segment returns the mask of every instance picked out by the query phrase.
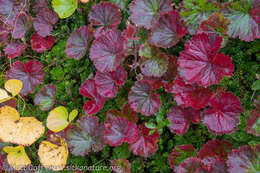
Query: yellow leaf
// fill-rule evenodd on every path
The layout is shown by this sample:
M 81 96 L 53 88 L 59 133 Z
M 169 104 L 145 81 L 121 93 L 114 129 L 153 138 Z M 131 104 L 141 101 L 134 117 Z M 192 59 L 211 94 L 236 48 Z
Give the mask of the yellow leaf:
M 22 146 L 18 146 L 14 147 L 6 146 L 8 147 L 4 147 L 3 150 L 4 151 L 8 154 L 7 156 L 7 160 L 11 167 L 15 169 L 16 170 L 20 170 L 25 167 L 31 164 L 31 162 L 25 151 L 24 147 Z
M 49 114 L 47 118 L 47 128 L 56 133 L 66 128 L 73 119 L 77 116 L 78 112 L 77 110 L 73 110 L 68 116 L 68 112 L 66 108 L 62 106 L 61 106 L 52 110 Z
M 79 0 L 83 3 L 85 3 L 89 2 L 89 0 Z
M 8 100 L 9 98 L 10 100 L 10 97 L 6 91 L 2 89 L 0 89 L 0 103 L 2 103 Z
M 38 154 L 40 162 L 45 168 L 50 169 L 56 171 L 63 170 L 66 165 L 67 160 L 68 156 L 68 151 L 67 144 L 64 138 L 59 137 L 59 145 L 57 145 L 48 141 L 42 141 L 39 147 Z
M 13 97 L 19 94 L 20 91 L 22 90 L 23 84 L 20 80 L 15 79 L 12 79 L 8 80 L 5 84 L 5 89 L 12 94 Z
M 69 125 L 67 118 L 68 120 L 68 112 L 66 108 L 62 106 L 61 106 L 59 107 L 58 107 L 52 110 L 49 114 L 47 118 L 47 128 L 54 132 L 58 132 L 62 130 L 67 127 L 68 123 Z
M 20 118 L 20 116 L 17 110 L 13 108 L 8 106 L 5 106 L 0 108 L 0 139 L 4 142 L 14 143 L 17 144 L 21 145 L 28 146 L 34 143 L 37 139 L 41 137 L 44 133 L 45 128 L 44 128 L 43 124 L 34 117 L 24 117 Z

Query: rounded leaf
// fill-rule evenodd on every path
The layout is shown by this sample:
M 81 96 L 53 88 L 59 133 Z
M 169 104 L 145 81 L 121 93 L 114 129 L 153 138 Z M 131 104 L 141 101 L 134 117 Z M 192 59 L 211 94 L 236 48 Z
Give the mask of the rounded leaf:
M 14 28 L 13 26 L 12 37 L 15 39 L 17 39 L 25 37 L 25 35 L 27 31 L 31 26 L 31 17 L 26 14 L 27 13 L 22 12 L 17 16 L 15 17 Z
M 167 13 L 166 13 L 161 16 L 160 17 L 156 23 L 152 26 L 152 31 L 151 35 L 149 39 L 150 43 L 154 45 L 155 46 L 165 48 L 169 48 L 177 44 L 180 39 L 186 34 L 187 30 L 185 24 L 180 18 L 178 11 L 172 11 Z
M 12 94 L 13 97 L 19 94 L 19 93 L 22 89 L 23 85 L 22 81 L 15 79 L 12 79 L 8 80 L 5 84 L 5 89 Z
M 5 55 L 9 56 L 7 57 L 10 58 L 15 58 L 19 56 L 25 51 L 26 47 L 26 45 L 22 43 L 18 42 L 15 42 L 11 43 L 7 43 L 7 46 L 3 49 L 5 53 Z
M 130 144 L 129 146 L 129 150 L 133 152 L 135 155 L 139 155 L 143 157 L 148 157 L 154 154 L 155 154 L 158 149 L 158 143 L 160 136 L 157 130 L 152 134 L 151 135 L 149 134 L 151 130 L 146 127 L 145 124 L 141 124 L 139 127 L 139 134 L 138 138 L 135 142 Z
M 144 115 L 149 116 L 156 113 L 159 108 L 161 105 L 161 101 L 158 95 L 159 94 L 152 93 L 153 89 L 149 82 L 145 80 L 141 80 L 143 81 L 139 81 L 135 82 L 135 84 L 131 89 L 128 96 L 129 104 L 132 109 L 137 112 L 141 112 Z
M 260 110 L 251 110 L 248 117 L 247 118 L 246 123 L 247 129 L 247 133 L 248 133 L 252 134 L 256 136 L 260 136 Z
M 64 129 L 68 126 L 69 122 L 68 121 L 68 112 L 66 108 L 62 106 L 61 106 L 52 110 L 49 114 L 46 121 L 47 121 L 47 128 L 56 133 Z
M 74 58 L 77 60 L 79 60 L 85 55 L 90 43 L 94 36 L 93 37 L 93 32 L 87 27 L 89 26 L 81 26 L 81 27 L 73 31 L 70 36 L 67 42 L 66 49 L 66 56 L 69 58 Z
M 77 8 L 78 4 L 78 1 L 76 0 L 52 0 L 52 6 L 54 10 L 58 15 L 61 19 L 66 18 L 72 15 Z
M 55 104 L 56 94 L 56 90 L 57 92 L 56 86 L 51 84 L 49 84 L 45 85 L 40 91 L 39 90 L 35 97 L 34 100 L 34 104 L 39 106 L 41 110 L 46 111 L 50 110 L 53 106 Z
M 234 94 L 230 92 L 225 92 L 227 93 L 221 93 L 210 100 L 209 104 L 211 107 L 204 110 L 204 116 L 202 121 L 208 128 L 212 133 L 220 135 L 223 134 L 229 134 L 236 130 L 239 122 L 239 113 L 243 111 L 239 98 L 234 95 Z
M 102 37 L 98 37 L 93 43 L 90 49 L 90 58 L 94 63 L 94 64 L 98 71 L 103 72 L 110 72 L 116 70 L 118 68 L 125 57 L 124 55 L 125 51 L 126 40 L 122 34 L 119 30 L 109 30 L 105 32 L 105 33 Z
M 130 9 L 130 18 L 134 24 L 135 23 L 138 27 L 145 27 L 146 29 L 150 29 L 152 26 L 158 19 L 161 14 L 166 13 L 172 10 L 173 10 L 171 3 L 169 0 L 135 0 L 131 2 Z
M 180 166 L 175 167 L 174 171 L 177 173 L 199 173 L 198 169 L 199 170 L 201 168 L 202 164 L 201 160 L 195 157 L 191 157 L 186 159 L 185 158 L 184 162 L 179 165 Z
M 22 81 L 23 85 L 23 87 L 21 91 L 21 94 L 24 95 L 24 96 L 34 92 L 34 88 L 42 83 L 42 82 L 44 75 L 44 71 L 42 70 L 42 66 L 40 62 L 37 60 L 31 60 L 23 64 L 21 61 L 17 61 L 13 64 L 11 69 L 8 71 L 7 72 L 6 77 L 7 75 L 7 79 L 16 79 Z
M 50 50 L 52 47 L 55 41 L 55 37 L 53 36 L 42 37 L 35 32 L 32 36 L 30 42 L 32 49 L 37 52 L 42 53 L 47 50 Z
M 234 70 L 234 66 L 232 63 L 232 59 L 228 56 L 221 53 L 219 55 L 218 52 L 221 46 L 222 38 L 218 36 L 215 41 L 211 41 L 208 35 L 204 33 L 193 36 L 185 45 L 185 50 L 181 52 L 178 61 L 178 69 L 182 77 L 190 83 L 194 83 L 195 81 L 198 85 L 205 86 L 209 86 L 214 84 L 218 84 L 222 79 L 223 76 L 231 76 Z

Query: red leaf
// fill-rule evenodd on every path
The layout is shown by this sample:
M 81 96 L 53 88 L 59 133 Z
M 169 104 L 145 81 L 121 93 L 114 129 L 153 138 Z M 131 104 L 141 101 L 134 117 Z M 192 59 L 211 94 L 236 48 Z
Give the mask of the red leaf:
M 50 50 L 52 47 L 54 43 L 55 39 L 55 37 L 54 36 L 42 37 L 40 36 L 35 32 L 32 36 L 30 41 L 32 49 L 37 52 L 42 53 L 47 50 Z
M 103 72 L 110 72 L 116 70 L 120 65 L 122 61 L 125 57 L 124 54 L 125 52 L 126 40 L 123 36 L 119 30 L 108 30 L 103 36 L 96 39 L 93 43 L 90 50 L 90 57 L 98 71 Z
M 177 173 L 198 173 L 200 172 L 196 172 L 202 167 L 202 163 L 201 160 L 195 157 L 191 157 L 186 159 L 185 158 L 184 162 L 179 165 L 180 166 L 175 167 L 174 171 Z
M 169 162 L 170 165 L 172 169 L 173 169 L 180 164 L 187 158 L 194 156 L 196 153 L 196 151 L 192 144 L 189 144 L 185 145 L 178 145 L 174 147 L 176 148 L 173 148 L 172 152 L 169 156 L 168 158 Z
M 95 82 L 97 86 L 97 90 L 103 97 L 107 97 L 111 98 L 115 97 L 118 91 L 118 85 L 120 86 L 124 84 L 126 80 L 127 76 L 127 72 L 120 66 L 115 70 L 117 71 L 102 73 L 98 71 L 97 72 L 95 78 Z
M 196 123 L 196 124 L 200 122 L 201 117 L 200 116 L 200 112 L 199 110 L 195 110 L 191 108 L 183 108 L 179 106 L 175 106 L 170 109 L 168 114 L 168 118 L 171 124 L 170 127 L 169 127 L 172 133 L 177 133 L 178 135 L 182 135 L 186 133 L 189 128 L 189 126 L 191 122 Z
M 122 144 L 123 142 L 132 143 L 136 141 L 138 137 L 138 129 L 136 124 L 123 117 L 113 116 L 111 114 L 107 114 L 107 118 L 105 122 L 104 121 L 105 127 L 104 137 L 106 142 L 107 143 L 111 146 L 118 146 Z
M 169 48 L 177 44 L 180 39 L 186 34 L 187 30 L 185 24 L 180 18 L 178 11 L 170 11 L 170 12 L 163 14 L 158 20 L 152 27 L 152 32 L 149 40 L 151 44 L 158 47 Z
M 84 104 L 84 109 L 86 114 L 91 115 L 96 113 L 103 108 L 104 103 L 106 99 L 98 93 L 96 84 L 94 79 L 88 79 L 80 86 L 79 90 L 80 94 L 93 100 L 89 101 L 91 100 L 86 101 L 85 106 Z
M 52 31 L 53 27 L 51 26 L 53 25 L 58 21 L 58 17 L 56 13 L 51 10 L 47 8 L 44 8 L 38 13 L 36 18 L 33 23 L 34 27 L 34 28 L 37 32 L 39 36 L 44 37 L 49 36 Z
M 16 16 L 14 25 L 12 33 L 12 37 L 16 39 L 25 37 L 25 35 L 27 31 L 31 26 L 31 17 L 26 14 L 26 13 L 21 12 L 18 16 Z
M 103 124 L 98 122 L 98 118 L 94 116 L 88 116 L 80 117 L 75 126 L 69 126 L 71 127 L 66 130 L 66 137 L 71 153 L 76 156 L 83 156 L 88 155 L 88 154 L 92 149 L 95 153 L 96 152 L 100 151 L 105 147 L 104 132 L 105 129 Z
M 135 23 L 138 27 L 145 27 L 146 29 L 150 29 L 152 26 L 158 19 L 161 14 L 166 13 L 172 10 L 171 3 L 169 0 L 135 0 L 131 2 L 130 9 L 130 18 L 134 24 Z
M 237 149 L 232 150 L 232 153 L 228 155 L 227 166 L 228 164 L 229 169 L 228 169 L 230 173 L 236 173 L 257 172 L 259 171 L 260 159 L 259 161 L 260 153 L 260 144 L 257 144 L 254 148 L 250 146 L 242 146 Z
M 89 18 L 91 25 L 103 26 L 97 30 L 96 29 L 95 36 L 96 37 L 98 37 L 108 29 L 116 29 L 117 25 L 120 23 L 121 19 L 121 14 L 117 6 L 114 4 L 110 2 L 102 2 L 93 6 L 89 14 Z
M 77 60 L 79 60 L 85 55 L 90 43 L 94 36 L 93 37 L 93 32 L 87 27 L 89 26 L 83 26 L 73 31 L 70 36 L 67 42 L 66 49 L 66 54 L 68 58 L 74 58 Z
M 200 109 L 205 107 L 206 106 L 207 106 L 212 94 L 211 93 L 210 89 L 198 86 L 199 85 L 193 84 L 187 84 L 180 76 L 176 77 L 174 81 L 174 85 L 171 90 L 171 91 L 174 95 L 174 99 L 177 103 L 177 104 L 185 107 L 189 107 L 190 106 L 195 109 Z
M 205 144 L 204 144 L 203 148 L 201 148 L 198 154 L 198 156 L 200 159 L 204 159 L 208 157 L 213 157 L 220 160 L 226 160 L 227 158 L 227 156 L 231 151 L 233 147 L 231 142 L 224 140 L 220 140 L 214 139 L 209 141 Z
M 118 159 L 114 160 L 111 162 L 111 163 L 113 171 L 115 171 L 117 173 L 131 173 L 131 165 L 129 161 L 125 159 L 121 158 Z
M 247 129 L 247 133 L 248 133 L 252 134 L 256 136 L 260 136 L 260 95 L 258 99 L 259 100 L 255 100 L 255 104 L 256 110 L 251 110 L 248 117 L 247 118 L 246 123 Z
M 12 68 L 8 71 L 6 76 L 7 76 L 8 79 L 17 79 L 23 82 L 23 87 L 20 93 L 25 96 L 26 95 L 30 94 L 28 93 L 33 93 L 35 87 L 41 84 L 42 84 L 43 79 L 44 75 L 44 71 L 42 70 L 42 66 L 40 62 L 36 60 L 31 60 L 25 63 L 25 64 L 20 61 L 16 61 L 12 66 Z
M 130 144 L 129 147 L 130 151 L 132 151 L 135 155 L 139 155 L 143 157 L 148 157 L 154 154 L 158 149 L 158 143 L 160 136 L 157 130 L 151 135 L 149 135 L 149 131 L 150 133 L 151 129 L 146 128 L 145 124 L 141 124 L 139 127 L 139 134 L 138 138 L 135 142 Z
M 125 104 L 123 107 L 121 112 L 117 110 L 111 109 L 107 112 L 107 115 L 111 116 L 122 117 L 123 117 L 134 123 L 137 123 L 139 118 L 138 117 L 138 113 L 135 112 L 130 108 L 129 104 Z
M 203 121 L 204 123 L 212 133 L 220 135 L 223 134 L 229 134 L 236 130 L 237 126 L 239 122 L 239 113 L 243 111 L 239 98 L 234 95 L 234 94 L 230 92 L 225 92 L 227 93 L 221 93 L 210 100 L 209 105 L 213 108 L 209 108 L 205 110 L 204 109 L 204 114 Z
M 4 49 L 5 54 L 9 57 L 7 58 L 15 58 L 19 56 L 25 51 L 26 47 L 26 45 L 22 43 L 18 42 L 13 42 L 15 43 L 8 43 L 6 47 Z
M 158 95 L 159 94 L 152 93 L 152 87 L 148 81 L 146 80 L 141 80 L 143 81 L 138 81 L 134 83 L 136 84 L 132 87 L 130 93 L 129 91 L 128 98 L 129 104 L 132 109 L 137 112 L 141 112 L 144 115 L 149 116 L 157 112 L 158 109 L 161 105 L 161 101 Z
M 178 69 L 181 75 L 186 80 L 191 83 L 196 82 L 200 85 L 205 86 L 209 86 L 213 84 L 217 84 L 221 81 L 223 76 L 231 76 L 234 70 L 234 66 L 232 63 L 232 59 L 228 56 L 221 53 L 219 55 L 218 52 L 221 46 L 222 38 L 218 37 L 214 42 L 211 42 L 207 34 L 203 33 L 194 36 L 191 40 L 187 42 L 185 46 L 185 50 L 181 52 L 178 62 L 179 67 Z

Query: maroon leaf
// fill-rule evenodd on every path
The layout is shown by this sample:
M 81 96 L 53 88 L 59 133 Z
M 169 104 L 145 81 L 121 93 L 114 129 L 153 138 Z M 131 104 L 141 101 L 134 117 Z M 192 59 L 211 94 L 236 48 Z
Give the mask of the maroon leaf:
M 119 30 L 108 30 L 103 36 L 96 39 L 93 43 L 90 50 L 90 57 L 98 71 L 103 72 L 110 72 L 116 70 L 117 68 L 125 57 L 124 55 L 126 43 L 126 40 Z
M 222 38 L 218 36 L 214 42 L 210 40 L 207 34 L 203 33 L 194 36 L 191 40 L 187 42 L 185 46 L 185 50 L 181 52 L 178 62 L 180 75 L 190 83 L 196 82 L 200 85 L 205 86 L 209 86 L 213 84 L 217 84 L 221 81 L 223 76 L 230 76 L 234 70 L 234 66 L 232 63 L 232 59 L 228 56 L 221 53 L 219 55 L 218 52 L 221 46 Z
M 135 23 L 138 27 L 144 27 L 148 29 L 150 29 L 152 26 L 158 19 L 160 15 L 161 14 L 166 13 L 172 10 L 171 3 L 169 0 L 135 0 L 131 2 L 130 9 L 130 18 L 134 24 Z
M 141 70 L 144 75 L 148 77 L 159 77 L 163 76 L 166 72 L 168 68 L 169 63 L 168 61 L 169 57 L 164 53 L 161 52 L 157 54 L 150 58 L 147 58 L 143 57 L 142 61 L 143 61 L 141 65 Z
M 115 171 L 117 173 L 131 173 L 131 165 L 129 161 L 125 159 L 121 158 L 118 159 L 114 160 L 111 162 L 111 163 L 113 171 Z
M 170 165 L 172 169 L 173 169 L 184 161 L 185 159 L 196 155 L 196 151 L 192 144 L 188 144 L 186 145 L 178 145 L 174 147 L 176 148 L 173 148 L 172 152 L 169 156 L 168 158 L 169 162 Z
M 139 81 L 135 82 L 135 84 L 131 89 L 131 90 L 128 95 L 129 104 L 132 109 L 137 112 L 141 112 L 144 115 L 149 116 L 157 112 L 158 109 L 161 105 L 161 101 L 158 95 L 152 92 L 153 90 L 151 84 L 146 80 L 141 80 L 143 81 Z
M 66 49 L 66 54 L 68 58 L 74 58 L 77 60 L 79 60 L 85 55 L 90 43 L 94 36 L 93 37 L 93 32 L 87 27 L 89 26 L 83 26 L 73 31 L 70 36 L 67 42 Z
M 205 110 L 204 109 L 204 114 L 203 121 L 204 123 L 212 133 L 220 135 L 226 133 L 224 134 L 229 134 L 236 130 L 237 126 L 239 122 L 239 113 L 243 111 L 239 98 L 234 95 L 233 93 L 229 92 L 226 93 L 221 93 L 210 100 L 209 105 L 212 107 Z
M 56 13 L 51 10 L 47 8 L 44 8 L 38 13 L 36 18 L 33 22 L 34 28 L 41 37 L 45 37 L 49 35 L 52 31 L 53 27 L 51 26 L 53 25 L 58 21 L 58 17 Z
M 12 37 L 16 39 L 21 38 L 23 38 L 25 35 L 27 31 L 31 26 L 31 17 L 27 15 L 28 14 L 22 12 L 22 13 L 19 14 L 15 19 L 15 21 L 12 33 Z
M 256 136 L 260 136 L 260 98 L 259 96 L 258 100 L 255 100 L 255 104 L 256 110 L 251 110 L 248 117 L 246 121 L 247 130 L 247 134 L 248 133 L 252 134 Z
M 184 162 L 179 165 L 180 166 L 175 167 L 174 171 L 177 173 L 198 173 L 200 172 L 196 172 L 202 167 L 202 163 L 201 160 L 195 157 L 191 157 L 186 159 L 185 158 Z
M 99 72 L 97 72 L 95 78 L 95 82 L 97 86 L 97 89 L 98 93 L 104 97 L 108 97 L 111 98 L 115 97 L 118 91 L 118 85 L 120 86 L 124 84 L 126 80 L 127 76 L 127 72 L 121 67 L 120 66 L 115 70 L 117 71 L 103 73 Z
M 54 36 L 42 37 L 40 36 L 35 32 L 32 36 L 30 41 L 32 49 L 37 52 L 42 53 L 47 50 L 50 50 L 52 47 L 54 43 L 55 39 L 55 37 Z
M 158 144 L 157 144 L 159 140 L 160 136 L 157 130 L 152 134 L 150 136 L 149 133 L 151 130 L 146 127 L 145 124 L 141 124 L 139 127 L 139 134 L 138 138 L 135 142 L 130 144 L 129 147 L 130 151 L 132 151 L 135 155 L 139 155 L 143 157 L 148 157 L 154 154 L 158 149 Z
M 121 14 L 117 6 L 110 2 L 102 2 L 93 6 L 89 14 L 89 19 L 92 25 L 103 26 L 97 30 L 95 34 L 96 37 L 100 36 L 101 33 L 108 29 L 116 29 L 117 25 L 120 23 L 121 19 Z
M 134 112 L 130 107 L 129 104 L 125 104 L 123 107 L 121 112 L 117 110 L 111 109 L 107 112 L 107 117 L 108 115 L 110 116 L 123 117 L 134 123 L 137 123 L 139 118 L 138 117 L 138 113 Z
M 189 128 L 189 126 L 191 122 L 196 123 L 196 124 L 200 122 L 201 117 L 200 116 L 200 112 L 199 110 L 195 110 L 191 108 L 183 108 L 179 106 L 175 106 L 170 109 L 168 114 L 168 118 L 171 124 L 170 127 L 169 127 L 172 133 L 177 133 L 178 135 L 182 135 L 186 133 Z
M 2 23 L 0 21 L 0 45 L 1 45 L 6 42 L 8 42 L 6 41 L 10 38 L 8 38 L 9 32 L 7 28 L 7 26 L 6 26 Z
M 56 90 L 57 90 L 55 85 L 51 84 L 48 84 L 44 86 L 36 95 L 34 99 L 34 104 L 40 106 L 40 109 L 44 111 L 47 111 L 51 109 L 55 103 L 56 95 Z
M 211 93 L 210 89 L 198 86 L 199 85 L 193 84 L 189 84 L 185 82 L 180 76 L 176 77 L 174 81 L 174 85 L 171 90 L 171 91 L 174 95 L 174 99 L 177 103 L 177 104 L 185 107 L 189 107 L 190 106 L 195 109 L 199 109 L 203 108 L 208 105 L 209 99 L 210 99 L 212 94 Z
M 18 42 L 13 42 L 15 43 L 8 43 L 6 47 L 4 49 L 5 54 L 9 57 L 7 58 L 15 58 L 19 56 L 25 51 L 26 47 L 26 45 L 22 43 Z
M 112 114 L 107 114 L 107 118 L 105 122 L 104 121 L 105 127 L 104 137 L 106 142 L 107 143 L 111 146 L 117 146 L 122 144 L 123 142 L 132 143 L 136 141 L 138 137 L 138 129 L 136 124 L 123 117 L 113 116 L 110 115 Z
M 94 116 L 86 116 L 82 117 L 77 121 L 76 126 L 72 126 L 66 130 L 66 136 L 68 145 L 72 154 L 76 156 L 81 156 L 88 155 L 88 153 L 92 150 L 95 152 L 101 151 L 104 148 L 105 144 L 104 135 L 104 131 L 105 129 L 103 124 L 102 123 L 98 123 L 98 118 Z
M 103 108 L 106 98 L 105 98 L 99 94 L 97 90 L 97 86 L 94 79 L 88 79 L 80 86 L 79 90 L 80 94 L 94 100 L 89 100 L 85 102 L 84 109 L 86 114 L 91 115 L 96 113 Z
M 248 173 L 259 172 L 260 168 L 259 166 L 260 164 L 259 155 L 260 157 L 260 144 L 257 144 L 254 148 L 250 146 L 242 146 L 237 149 L 232 150 L 232 153 L 228 155 L 227 166 L 228 164 L 229 169 L 228 169 L 230 173 Z
M 47 8 L 48 8 L 48 1 L 46 0 L 35 0 L 33 7 L 34 14 L 35 12 L 36 14 L 40 12 L 42 9 Z
M 231 152 L 233 147 L 231 142 L 224 140 L 220 140 L 214 139 L 209 141 L 205 144 L 204 144 L 203 148 L 201 148 L 198 154 L 198 156 L 200 159 L 204 159 L 208 157 L 212 157 L 221 160 L 225 160 L 227 159 L 227 155 Z
M 152 33 L 150 37 L 150 43 L 158 47 L 169 48 L 177 44 L 178 41 L 186 34 L 187 30 L 187 29 L 185 26 L 185 24 L 180 18 L 178 11 L 172 11 L 162 15 L 158 20 L 152 27 Z
M 15 99 L 11 99 L 5 102 L 1 103 L 0 104 L 0 108 L 4 106 L 9 106 L 15 108 L 16 108 L 17 104 Z
M 23 87 L 20 93 L 25 96 L 29 94 L 29 93 L 33 93 L 35 87 L 41 84 L 42 84 L 43 79 L 44 75 L 44 71 L 42 70 L 42 66 L 40 62 L 36 60 L 31 60 L 23 64 L 21 61 L 17 61 L 13 64 L 11 69 L 8 71 L 6 75 L 8 79 L 17 79 L 23 82 Z

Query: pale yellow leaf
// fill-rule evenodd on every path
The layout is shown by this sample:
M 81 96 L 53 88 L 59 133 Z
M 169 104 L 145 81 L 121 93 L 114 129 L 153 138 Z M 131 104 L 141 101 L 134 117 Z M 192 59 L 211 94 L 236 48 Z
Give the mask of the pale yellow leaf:
M 13 97 L 19 94 L 20 91 L 22 90 L 23 84 L 20 80 L 15 79 L 12 79 L 8 80 L 5 84 L 5 89 L 12 94 Z

